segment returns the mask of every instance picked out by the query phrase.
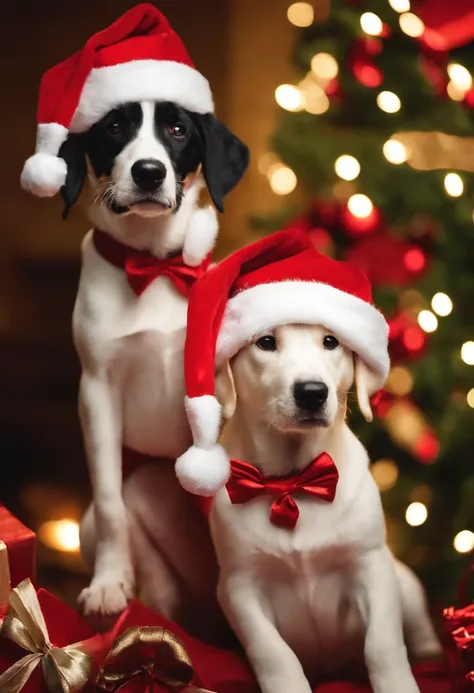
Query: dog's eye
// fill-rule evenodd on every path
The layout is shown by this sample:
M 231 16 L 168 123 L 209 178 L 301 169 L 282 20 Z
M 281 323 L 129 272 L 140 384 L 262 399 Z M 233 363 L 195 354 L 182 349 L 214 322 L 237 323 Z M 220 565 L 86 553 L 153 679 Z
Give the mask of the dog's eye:
M 277 347 L 276 338 L 271 335 L 266 335 L 256 340 L 256 346 L 260 349 L 266 351 L 276 351 Z
M 173 137 L 177 139 L 181 139 L 185 137 L 186 133 L 186 128 L 183 124 L 179 123 L 178 123 L 173 126 L 170 127 L 169 130 Z
M 324 348 L 328 350 L 332 350 L 336 349 L 339 345 L 339 342 L 336 337 L 335 337 L 331 335 L 326 335 L 323 340 L 323 344 Z
M 122 131 L 124 124 L 124 120 L 118 116 L 112 116 L 109 120 L 105 125 L 107 132 L 113 135 L 117 135 Z

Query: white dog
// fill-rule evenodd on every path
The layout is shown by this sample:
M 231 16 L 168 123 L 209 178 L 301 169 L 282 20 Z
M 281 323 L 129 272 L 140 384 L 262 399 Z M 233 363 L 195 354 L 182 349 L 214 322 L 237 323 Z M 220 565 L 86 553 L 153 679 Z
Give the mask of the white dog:
M 209 406 L 209 395 L 196 388 L 208 366 L 200 358 L 208 348 L 201 304 L 208 305 L 212 292 L 220 285 L 226 306 L 220 326 L 213 324 L 218 369 L 215 390 L 227 422 L 223 440 L 231 461 L 231 478 L 214 500 L 211 512 L 211 527 L 220 569 L 218 598 L 252 665 L 263 693 L 311 693 L 310 681 L 365 661 L 374 693 L 414 693 L 419 691 L 409 666 L 403 631 L 411 654 L 418 657 L 439 654 L 440 646 L 427 612 L 423 589 L 411 570 L 395 561 L 387 546 L 381 499 L 370 469 L 366 451 L 346 423 L 347 395 L 355 379 L 359 405 L 367 421 L 372 419 L 369 397 L 381 386 L 388 370 L 387 331 L 383 317 L 372 305 L 367 280 L 356 269 L 317 254 L 303 237 L 282 233 L 242 251 L 209 272 L 197 287 L 190 304 L 188 341 L 193 339 L 193 313 L 200 314 L 203 347 L 189 344 L 188 409 L 197 447 L 212 460 L 220 448 L 213 449 L 208 421 L 201 416 Z M 192 464 L 195 448 L 187 452 L 183 463 Z
M 73 318 L 74 342 L 81 361 L 80 414 L 93 492 L 93 506 L 82 523 L 81 544 L 85 558 L 94 562 L 92 583 L 80 596 L 86 614 L 113 615 L 124 609 L 136 586 L 132 552 L 141 560 L 140 573 L 146 571 L 151 557 L 143 547 L 146 539 L 159 553 L 164 527 L 169 535 L 173 530 L 168 512 L 173 504 L 175 515 L 186 514 L 189 501 L 168 472 L 149 475 L 150 482 L 164 479 L 147 511 L 158 536 L 147 537 L 148 526 L 138 535 L 136 516 L 132 535 L 122 492 L 122 448 L 144 458 L 177 458 L 186 448 L 191 436 L 183 404 L 183 357 L 188 293 L 193 283 L 206 270 L 217 233 L 217 221 L 213 207 L 198 208 L 200 192 L 206 185 L 215 207 L 222 212 L 224 196 L 236 185 L 248 165 L 248 150 L 213 114 L 213 101 L 208 81 L 194 68 L 183 45 L 162 14 L 153 5 L 139 4 L 107 29 L 92 37 L 81 51 L 46 73 L 41 86 L 36 154 L 26 162 L 22 176 L 23 187 L 40 196 L 52 195 L 61 189 L 66 215 L 77 199 L 88 175 L 95 196 L 88 215 L 94 227 L 82 244 L 82 269 Z M 182 532 L 176 542 L 189 556 L 193 553 Z M 143 502 L 140 509 L 143 527 Z

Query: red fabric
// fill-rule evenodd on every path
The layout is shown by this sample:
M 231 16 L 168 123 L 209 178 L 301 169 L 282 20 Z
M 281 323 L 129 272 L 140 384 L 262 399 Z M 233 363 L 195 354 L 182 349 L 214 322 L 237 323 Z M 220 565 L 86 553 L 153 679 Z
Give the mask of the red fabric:
M 275 233 L 239 250 L 208 271 L 191 293 L 188 314 L 188 337 L 185 347 L 185 371 L 186 393 L 191 398 L 215 393 L 214 369 L 217 338 L 228 300 L 241 291 L 263 284 L 295 280 L 328 284 L 372 304 L 371 286 L 365 274 L 358 268 L 332 259 L 319 253 L 314 247 L 307 233 L 293 228 Z
M 299 516 L 299 509 L 293 497 L 294 494 L 306 494 L 330 502 L 334 500 L 339 476 L 336 466 L 328 454 L 322 453 L 302 472 L 293 476 L 264 478 L 260 470 L 245 462 L 236 459 L 231 460 L 231 475 L 226 487 L 233 505 L 245 503 L 263 494 L 268 494 L 275 497 L 271 507 L 270 520 L 274 525 L 288 529 L 295 529 Z
M 84 84 L 92 69 L 99 67 L 109 66 L 140 59 L 167 60 L 178 62 L 194 67 L 192 62 L 183 44 L 162 13 L 151 4 L 144 3 L 138 5 L 127 12 L 107 28 L 94 34 L 86 43 L 83 49 L 45 73 L 41 83 L 37 116 L 38 123 L 47 123 L 56 122 L 68 128 L 78 105 Z
M 25 578 L 30 578 L 34 583 L 36 570 L 36 537 L 34 533 L 20 522 L 17 518 L 10 514 L 6 507 L 0 505 L 0 540 L 4 542 L 7 547 L 8 554 L 11 584 L 14 587 Z
M 159 259 L 147 252 L 137 250 L 121 243 L 105 232 L 95 229 L 93 235 L 94 246 L 99 254 L 110 263 L 126 272 L 127 279 L 131 287 L 139 297 L 155 279 L 161 276 L 166 276 L 171 280 L 180 294 L 187 297 L 193 284 L 202 276 L 209 266 L 211 259 L 210 255 L 198 267 L 191 267 L 185 264 L 182 255 L 167 259 Z

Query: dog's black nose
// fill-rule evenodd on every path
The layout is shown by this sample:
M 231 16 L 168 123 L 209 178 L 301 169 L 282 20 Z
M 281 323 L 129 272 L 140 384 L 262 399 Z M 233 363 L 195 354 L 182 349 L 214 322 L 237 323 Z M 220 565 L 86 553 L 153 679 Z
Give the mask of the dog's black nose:
M 150 159 L 141 159 L 135 162 L 131 169 L 131 174 L 134 181 L 139 188 L 150 191 L 155 189 L 162 183 L 166 176 L 166 168 L 164 164 L 158 160 L 149 158 Z
M 327 386 L 324 382 L 318 381 L 302 381 L 294 383 L 293 392 L 294 399 L 298 408 L 310 412 L 315 412 L 320 409 L 327 399 L 329 391 Z

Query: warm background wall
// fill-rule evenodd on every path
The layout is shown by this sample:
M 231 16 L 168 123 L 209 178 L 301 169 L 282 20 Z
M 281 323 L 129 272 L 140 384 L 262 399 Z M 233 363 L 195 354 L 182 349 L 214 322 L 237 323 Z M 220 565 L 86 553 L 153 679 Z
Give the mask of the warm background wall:
M 2 476 L 0 498 L 35 528 L 46 518 L 78 516 L 87 500 L 89 491 L 76 410 L 76 396 L 79 371 L 70 336 L 70 321 L 79 270 L 79 244 L 88 226 L 85 218 L 86 194 L 67 222 L 61 221 L 61 200 L 38 200 L 20 190 L 19 179 L 24 159 L 33 152 L 37 93 L 42 72 L 81 47 L 91 33 L 108 25 L 121 13 L 135 4 L 132 0 L 81 0 L 80 4 L 56 0 L 24 0 L 20 3 L 7 3 L 0 16 L 0 58 L 3 86 L 0 137 L 2 164 L 0 171 L 0 200 L 2 239 L 0 246 L 0 449 L 3 470 L 8 465 L 8 481 Z M 221 255 L 246 242 L 249 233 L 248 214 L 269 209 L 276 201 L 266 178 L 259 173 L 257 163 L 274 125 L 275 102 L 273 96 L 275 87 L 292 76 L 288 56 L 293 35 L 286 18 L 287 0 L 165 0 L 155 4 L 165 12 L 187 46 L 198 68 L 209 78 L 214 92 L 218 116 L 250 146 L 253 161 L 246 178 L 228 199 L 218 247 Z M 46 552 L 41 557 L 46 581 L 55 577 L 46 568 L 51 558 Z

